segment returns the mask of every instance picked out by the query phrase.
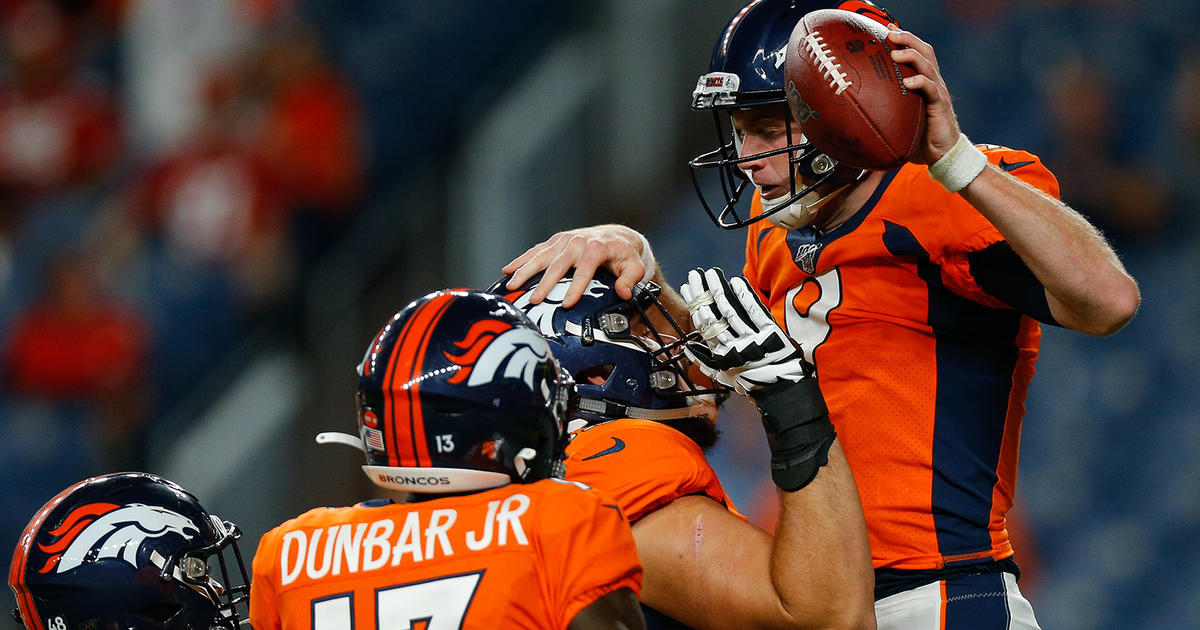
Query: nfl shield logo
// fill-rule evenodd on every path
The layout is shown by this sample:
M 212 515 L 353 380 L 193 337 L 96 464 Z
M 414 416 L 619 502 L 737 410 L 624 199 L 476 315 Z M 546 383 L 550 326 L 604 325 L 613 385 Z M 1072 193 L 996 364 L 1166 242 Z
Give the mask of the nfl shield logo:
M 797 247 L 794 260 L 806 274 L 814 274 L 817 259 L 824 244 L 822 243 L 804 243 Z

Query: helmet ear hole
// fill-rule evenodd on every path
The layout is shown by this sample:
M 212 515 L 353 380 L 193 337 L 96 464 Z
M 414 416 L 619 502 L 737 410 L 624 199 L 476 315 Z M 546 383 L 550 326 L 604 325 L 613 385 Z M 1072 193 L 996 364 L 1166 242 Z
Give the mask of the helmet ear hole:
M 616 367 L 612 364 L 603 364 L 605 365 L 591 366 L 577 372 L 574 376 L 575 382 L 581 384 L 601 386 L 605 384 L 613 372 Z

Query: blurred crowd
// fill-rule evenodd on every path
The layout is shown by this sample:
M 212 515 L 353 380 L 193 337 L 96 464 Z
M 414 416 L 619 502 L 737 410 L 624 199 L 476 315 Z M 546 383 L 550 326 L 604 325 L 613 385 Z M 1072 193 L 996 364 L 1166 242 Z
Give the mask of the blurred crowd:
M 14 424 L 32 415 L 42 422 L 67 417 L 101 449 L 91 465 L 100 470 L 139 467 L 144 424 L 188 391 L 239 337 L 259 325 L 292 332 L 297 279 L 353 219 L 364 197 L 365 167 L 359 97 L 328 55 L 317 32 L 298 18 L 287 2 L 251 1 L 232 3 L 224 28 L 250 34 L 228 49 L 181 54 L 168 46 L 160 52 L 184 57 L 170 67 L 192 79 L 161 87 L 144 84 L 161 76 L 130 61 L 131 42 L 145 40 L 136 30 L 157 27 L 155 4 L 117 0 L 3 0 L 0 9 L 0 249 L 0 318 L 4 420 Z M 174 89 L 191 114 L 169 128 L 136 116 L 149 108 L 131 106 L 129 101 Z

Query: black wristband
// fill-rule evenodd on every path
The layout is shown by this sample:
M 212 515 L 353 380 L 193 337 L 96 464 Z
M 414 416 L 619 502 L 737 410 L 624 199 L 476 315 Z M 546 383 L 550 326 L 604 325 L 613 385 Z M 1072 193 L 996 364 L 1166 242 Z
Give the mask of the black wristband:
M 771 464 L 773 481 L 784 491 L 798 490 L 809 484 L 815 477 L 820 467 L 828 463 L 828 451 L 837 435 L 828 415 L 828 409 L 814 377 L 795 381 L 784 380 L 749 392 L 759 409 L 772 455 Z

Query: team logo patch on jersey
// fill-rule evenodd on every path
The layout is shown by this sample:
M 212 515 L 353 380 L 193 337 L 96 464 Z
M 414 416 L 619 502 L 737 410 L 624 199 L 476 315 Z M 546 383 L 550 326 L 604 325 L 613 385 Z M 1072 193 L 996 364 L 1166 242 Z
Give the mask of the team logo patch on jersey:
M 57 538 L 50 544 L 38 543 L 38 548 L 50 556 L 38 573 L 66 573 L 90 559 L 117 558 L 138 569 L 138 556 L 141 546 L 147 540 L 175 533 L 189 540 L 200 533 L 189 518 L 161 507 L 135 503 L 122 506 L 106 503 L 92 503 L 80 507 L 71 512 L 59 527 L 47 533 Z
M 794 260 L 805 273 L 812 274 L 815 270 L 818 257 L 824 245 L 823 243 L 804 243 L 797 246 Z
M 536 331 L 526 328 L 515 328 L 509 323 L 497 320 L 484 320 L 476 323 L 470 328 L 465 338 L 454 345 L 464 352 L 456 355 L 446 352 L 445 357 L 460 368 L 456 374 L 447 381 L 453 384 L 466 382 L 467 387 L 485 385 L 499 378 L 515 378 L 525 383 L 531 391 L 540 392 L 536 368 L 550 359 L 550 349 L 544 338 Z

